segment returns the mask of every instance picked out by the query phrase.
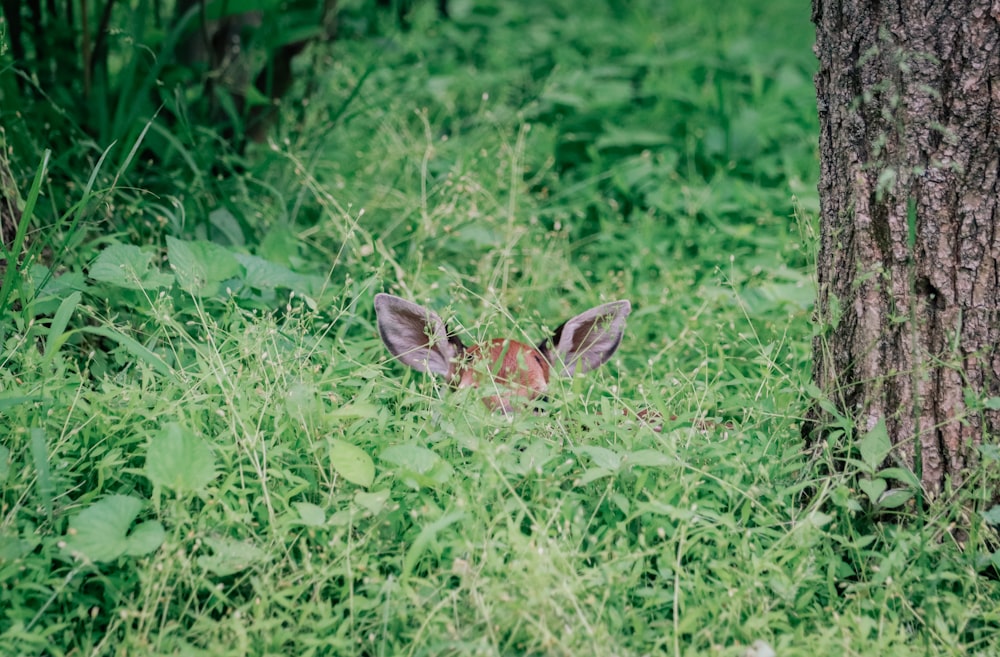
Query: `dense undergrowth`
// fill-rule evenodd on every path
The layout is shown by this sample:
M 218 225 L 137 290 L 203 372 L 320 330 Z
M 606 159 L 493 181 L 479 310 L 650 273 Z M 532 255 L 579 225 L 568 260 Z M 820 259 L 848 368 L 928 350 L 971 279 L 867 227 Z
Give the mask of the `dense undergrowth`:
M 781 655 L 997 654 L 1000 611 L 983 518 L 967 515 L 960 497 L 925 511 L 877 506 L 879 478 L 853 489 L 848 478 L 884 457 L 878 436 L 868 436 L 844 473 L 804 449 L 799 420 L 817 393 L 809 384 L 817 165 L 809 8 L 801 3 L 632 2 L 456 2 L 449 22 L 418 4 L 410 31 L 374 36 L 347 2 L 342 38 L 298 60 L 298 86 L 269 142 L 237 155 L 209 129 L 142 116 L 130 142 L 98 143 L 81 134 L 49 144 L 28 113 L 4 113 L 7 136 L 27 145 L 19 161 L 33 261 L 4 279 L 0 388 L 2 513 L 0 517 L 0 654 L 467 655 L 741 654 L 761 640 Z M 473 394 L 454 393 L 390 360 L 374 329 L 373 295 L 386 290 L 433 307 L 470 341 L 504 335 L 537 343 L 562 320 L 601 301 L 628 297 L 634 306 L 622 348 L 604 369 L 557 385 L 543 415 L 489 415 Z M 661 433 L 620 418 L 622 409 L 654 408 L 667 418 Z

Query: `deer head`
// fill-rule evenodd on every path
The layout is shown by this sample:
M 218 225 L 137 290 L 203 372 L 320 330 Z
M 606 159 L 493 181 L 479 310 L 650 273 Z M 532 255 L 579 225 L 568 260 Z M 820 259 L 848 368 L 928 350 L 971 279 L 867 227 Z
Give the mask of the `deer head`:
M 566 321 L 536 347 L 510 339 L 494 339 L 483 344 L 466 347 L 456 335 L 449 332 L 443 320 L 432 310 L 395 296 L 383 293 L 376 295 L 374 302 L 381 339 L 393 356 L 414 369 L 444 377 L 453 388 L 482 387 L 494 393 L 484 397 L 483 401 L 489 408 L 509 413 L 515 410 L 517 399 L 526 402 L 546 393 L 552 370 L 561 376 L 570 376 L 597 368 L 610 358 L 620 343 L 631 306 L 628 300 L 614 301 L 588 310 Z

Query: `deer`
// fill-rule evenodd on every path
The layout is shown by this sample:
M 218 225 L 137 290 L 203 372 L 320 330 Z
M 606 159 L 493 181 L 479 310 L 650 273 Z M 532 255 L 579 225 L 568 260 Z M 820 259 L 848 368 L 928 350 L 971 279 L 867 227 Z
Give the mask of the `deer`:
M 617 300 L 594 307 L 562 323 L 552 334 L 534 347 L 516 340 L 499 338 L 467 347 L 456 334 L 450 331 L 437 313 L 418 304 L 390 294 L 378 293 L 374 300 L 378 329 L 382 342 L 397 360 L 418 371 L 442 377 L 453 388 L 483 388 L 492 393 L 484 396 L 483 401 L 490 410 L 511 414 L 535 400 L 545 398 L 552 374 L 565 377 L 594 370 L 608 361 L 618 348 L 624 333 L 626 319 L 631 311 L 629 300 Z

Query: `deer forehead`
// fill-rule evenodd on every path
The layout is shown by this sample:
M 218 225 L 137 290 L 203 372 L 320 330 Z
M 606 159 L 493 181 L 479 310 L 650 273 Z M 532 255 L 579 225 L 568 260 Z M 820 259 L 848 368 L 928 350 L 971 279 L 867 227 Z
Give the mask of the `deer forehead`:
M 489 376 L 495 381 L 516 388 L 523 388 L 522 394 L 538 393 L 546 390 L 549 378 L 549 363 L 537 349 L 524 343 L 507 339 L 494 339 L 483 345 L 473 345 L 466 350 L 465 354 L 469 363 L 461 370 L 459 387 L 477 386 L 480 377 Z M 486 367 L 482 368 L 484 360 Z

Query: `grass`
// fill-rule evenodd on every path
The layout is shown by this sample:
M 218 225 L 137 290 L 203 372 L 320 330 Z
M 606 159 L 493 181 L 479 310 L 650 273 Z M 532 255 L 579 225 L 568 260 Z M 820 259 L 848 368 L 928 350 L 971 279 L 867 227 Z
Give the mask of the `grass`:
M 108 144 L 82 144 L 40 169 L 67 187 L 29 193 L 27 219 L 55 225 L 31 236 L 37 250 L 52 250 L 53 269 L 36 265 L 8 281 L 0 365 L 0 412 L 5 429 L 0 455 L 0 653 L 67 655 L 502 655 L 740 655 L 762 640 L 779 655 L 998 655 L 999 590 L 982 572 L 991 560 L 989 527 L 960 500 L 921 511 L 879 508 L 851 481 L 867 471 L 865 457 L 835 475 L 800 439 L 800 419 L 817 393 L 809 386 L 817 166 L 809 9 L 801 3 L 596 3 L 453 2 L 453 21 L 441 23 L 421 4 L 409 33 L 369 39 L 360 2 L 344 4 L 344 38 L 300 64 L 300 87 L 314 90 L 307 104 L 287 111 L 271 142 L 238 158 L 205 131 L 149 129 L 141 146 L 154 150 L 159 166 L 139 167 L 135 142 L 113 147 L 114 168 L 97 160 Z M 509 336 L 535 343 L 567 317 L 603 301 L 627 297 L 635 305 L 621 349 L 603 369 L 555 386 L 547 413 L 506 418 L 487 413 L 473 394 L 454 393 L 390 360 L 375 331 L 372 296 L 383 289 L 430 305 L 470 340 Z M 654 408 L 668 418 L 661 434 L 620 418 L 623 409 Z M 70 212 L 43 203 L 44 196 L 75 199 Z M 90 160 L 86 175 L 63 166 Z

